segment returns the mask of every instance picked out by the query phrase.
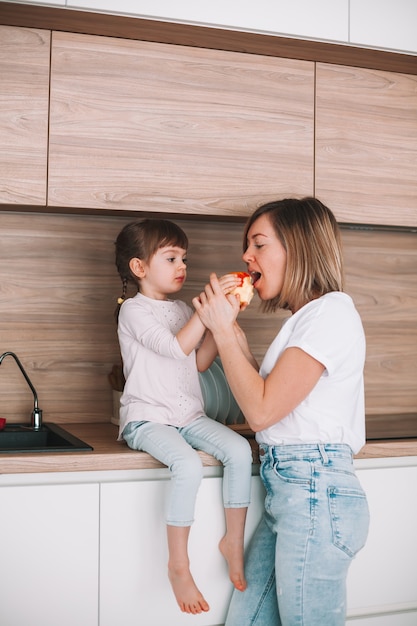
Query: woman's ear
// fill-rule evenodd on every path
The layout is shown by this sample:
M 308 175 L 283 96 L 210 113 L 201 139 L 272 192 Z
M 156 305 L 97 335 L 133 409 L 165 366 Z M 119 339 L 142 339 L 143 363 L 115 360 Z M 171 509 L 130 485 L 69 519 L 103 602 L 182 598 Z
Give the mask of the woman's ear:
M 135 276 L 140 279 L 144 277 L 145 275 L 145 268 L 143 262 L 138 258 L 132 258 L 129 262 L 129 267 L 134 276 Z

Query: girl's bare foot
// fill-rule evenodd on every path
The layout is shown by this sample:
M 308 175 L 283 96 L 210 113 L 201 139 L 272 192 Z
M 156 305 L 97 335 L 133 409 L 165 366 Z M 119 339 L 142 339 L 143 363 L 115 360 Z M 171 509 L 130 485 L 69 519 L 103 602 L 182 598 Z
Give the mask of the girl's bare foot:
M 195 614 L 209 611 L 209 606 L 205 599 L 197 587 L 188 567 L 172 567 L 168 566 L 168 574 L 171 585 L 178 604 L 181 610 L 186 613 Z
M 243 592 L 246 589 L 247 585 L 244 573 L 244 552 L 242 543 L 239 541 L 231 541 L 226 534 L 219 543 L 219 548 L 229 567 L 229 576 L 236 589 Z

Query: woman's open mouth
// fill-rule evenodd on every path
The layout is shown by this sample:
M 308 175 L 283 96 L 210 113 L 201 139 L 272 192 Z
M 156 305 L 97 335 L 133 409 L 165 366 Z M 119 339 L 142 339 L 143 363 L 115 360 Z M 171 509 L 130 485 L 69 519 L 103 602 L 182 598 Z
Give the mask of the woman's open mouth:
M 250 272 L 251 282 L 254 287 L 255 287 L 256 283 L 261 277 L 261 273 L 255 271 L 251 271 L 253 272 Z

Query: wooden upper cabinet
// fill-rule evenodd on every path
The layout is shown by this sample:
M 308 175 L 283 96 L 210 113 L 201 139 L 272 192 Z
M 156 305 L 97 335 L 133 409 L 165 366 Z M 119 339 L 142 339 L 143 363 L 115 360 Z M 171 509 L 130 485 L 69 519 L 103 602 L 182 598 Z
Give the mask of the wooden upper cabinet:
M 339 221 L 417 227 L 417 76 L 373 70 L 323 64 L 319 63 L 317 67 L 316 110 L 316 195 L 330 206 L 335 212 Z
M 46 205 L 47 150 L 49 79 L 50 45 L 50 31 L 4 26 L 0 26 L 0 204 L 23 205 Z
M 73 207 L 118 210 L 134 210 L 209 215 L 237 216 L 249 214 L 259 202 L 293 194 L 313 194 L 314 140 L 314 63 L 241 53 L 86 35 L 54 32 L 52 50 L 48 204 L 52 207 Z

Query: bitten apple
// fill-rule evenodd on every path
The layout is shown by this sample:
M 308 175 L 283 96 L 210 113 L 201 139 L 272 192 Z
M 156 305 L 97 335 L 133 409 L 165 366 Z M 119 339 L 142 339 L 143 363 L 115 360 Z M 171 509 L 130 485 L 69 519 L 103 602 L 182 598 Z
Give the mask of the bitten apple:
M 236 276 L 240 279 L 240 285 L 233 289 L 230 293 L 234 295 L 239 295 L 240 299 L 240 308 L 243 309 L 247 307 L 250 303 L 253 297 L 254 293 L 254 289 L 252 284 L 250 275 L 245 272 L 229 272 Z

